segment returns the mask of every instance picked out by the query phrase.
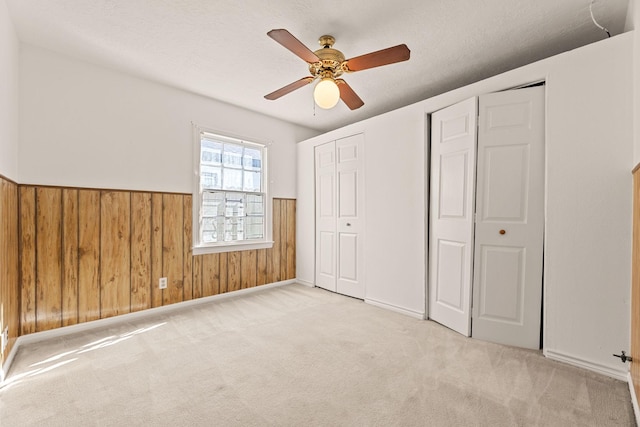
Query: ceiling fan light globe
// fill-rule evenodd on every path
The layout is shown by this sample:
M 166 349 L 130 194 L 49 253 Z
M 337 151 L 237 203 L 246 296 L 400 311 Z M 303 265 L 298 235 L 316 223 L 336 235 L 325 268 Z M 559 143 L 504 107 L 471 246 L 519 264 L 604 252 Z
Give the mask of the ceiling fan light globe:
M 326 109 L 330 109 L 334 107 L 338 102 L 340 98 L 340 91 L 335 81 L 332 78 L 328 77 L 322 79 L 316 86 L 314 90 L 314 99 L 316 104 L 321 108 Z

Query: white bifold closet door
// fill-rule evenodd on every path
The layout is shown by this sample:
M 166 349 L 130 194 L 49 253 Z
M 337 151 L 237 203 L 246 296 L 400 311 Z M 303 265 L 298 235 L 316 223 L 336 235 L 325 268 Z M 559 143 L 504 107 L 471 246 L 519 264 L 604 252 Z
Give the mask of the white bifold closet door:
M 466 336 L 471 335 L 471 295 L 473 244 L 473 219 L 475 199 L 476 126 L 477 110 L 477 97 L 465 101 L 432 114 L 430 213 L 429 246 L 429 317 Z
M 320 145 L 315 148 L 316 214 L 316 286 L 332 291 L 358 298 L 364 298 L 363 261 L 364 195 L 363 156 L 364 136 L 359 134 Z
M 540 345 L 544 208 L 544 87 L 533 87 L 484 95 L 434 113 L 432 117 L 432 162 L 430 239 L 429 309 L 431 318 L 467 336 L 515 346 L 537 349 Z

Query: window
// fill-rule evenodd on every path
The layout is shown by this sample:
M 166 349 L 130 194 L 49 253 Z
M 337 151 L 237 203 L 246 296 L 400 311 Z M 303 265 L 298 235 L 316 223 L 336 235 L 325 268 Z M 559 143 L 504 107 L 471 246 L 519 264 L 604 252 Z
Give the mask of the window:
M 265 145 L 216 134 L 196 128 L 197 141 L 197 182 L 194 188 L 194 253 L 220 252 L 230 250 L 251 249 L 271 246 L 268 223 L 269 201 L 266 190 L 266 171 L 267 149 Z

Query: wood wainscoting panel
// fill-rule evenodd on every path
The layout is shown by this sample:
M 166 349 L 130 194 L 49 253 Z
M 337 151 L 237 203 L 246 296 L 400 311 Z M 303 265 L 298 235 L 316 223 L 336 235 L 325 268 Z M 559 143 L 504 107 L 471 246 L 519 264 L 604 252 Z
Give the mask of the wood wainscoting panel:
M 182 270 L 183 282 L 183 293 L 185 301 L 194 298 L 193 293 L 193 273 L 192 236 L 192 196 L 188 195 L 183 197 L 183 238 L 183 266 Z
M 184 226 L 183 203 L 183 195 L 169 194 L 163 194 L 163 201 L 163 277 L 167 278 L 168 285 L 163 294 L 163 305 L 173 304 L 184 300 L 183 273 L 183 256 L 184 252 L 183 245 L 183 230 Z
M 296 277 L 295 248 L 295 233 L 296 201 L 293 199 L 278 199 L 273 201 L 273 232 L 274 244 L 272 250 L 267 250 L 267 270 L 266 274 L 268 283 L 292 279 Z
M 282 223 L 286 225 L 286 236 L 284 241 L 286 242 L 286 253 L 284 258 L 286 261 L 286 275 L 284 279 L 288 280 L 296 277 L 296 259 L 295 255 L 296 245 L 295 247 L 296 239 L 296 233 L 295 235 L 296 225 L 295 221 L 296 215 L 296 205 L 295 200 L 286 200 L 286 214 L 284 218 L 282 218 Z
M 274 243 L 271 249 L 271 276 L 267 278 L 274 282 L 284 280 L 281 276 L 281 257 L 282 253 L 281 248 L 282 237 L 281 230 L 283 227 L 281 220 L 281 207 L 284 200 L 273 200 L 273 231 L 272 229 Z
M 100 192 L 93 190 L 79 190 L 78 198 L 79 202 L 79 229 L 78 262 L 79 267 L 78 278 L 79 285 L 78 290 L 78 323 L 100 319 L 100 230 L 101 226 L 100 207 Z
M 20 323 L 19 266 L 19 230 L 18 207 L 19 194 L 18 185 L 10 181 L 0 177 L 0 330 L 8 329 L 8 343 L 3 353 L 0 354 L 0 368 L 2 368 L 6 359 L 11 351 L 20 332 L 19 327 Z
M 241 289 L 241 252 L 227 252 L 227 291 L 235 291 Z
M 192 252 L 192 196 L 187 194 L 85 189 L 16 185 L 16 222 L 19 214 L 20 223 L 16 225 L 16 236 L 20 249 L 18 263 L 21 295 L 19 313 L 22 334 L 69 325 L 262 285 L 295 278 L 295 199 L 273 199 L 273 248 L 267 249 L 227 252 L 194 256 Z M 160 277 L 167 277 L 168 289 L 159 289 Z
M 287 220 L 288 204 L 288 200 L 280 200 L 280 218 L 279 225 L 280 223 L 279 243 L 280 257 L 279 255 L 280 263 L 279 261 L 280 269 L 280 280 L 286 280 L 287 276 L 287 235 L 288 227 Z
M 20 249 L 20 273 L 21 281 L 20 285 L 21 293 L 21 306 L 20 310 L 21 316 L 21 335 L 36 332 L 36 224 L 35 218 L 36 214 L 35 188 L 31 187 L 21 187 L 19 192 L 20 194 Z
M 202 259 L 202 288 L 203 296 L 212 296 L 220 293 L 220 267 L 219 254 L 216 253 L 212 254 L 208 254 L 197 257 Z
M 241 263 L 241 289 L 245 289 L 257 286 L 257 255 L 256 250 L 247 250 L 241 252 L 240 265 Z
M 151 193 L 133 193 L 131 199 L 131 311 L 133 312 L 151 308 L 151 205 Z
M 271 283 L 275 282 L 274 277 L 275 277 L 274 272 L 274 251 L 273 247 L 271 248 L 266 249 L 266 273 L 265 282 L 267 283 Z
M 62 237 L 63 259 L 62 263 L 63 267 L 62 284 L 62 325 L 66 326 L 78 323 L 78 226 L 79 222 L 78 209 L 78 189 L 63 189 L 62 194 L 62 216 L 63 220 Z
M 163 195 L 160 193 L 154 193 L 152 196 L 152 216 L 151 247 L 151 307 L 158 307 L 163 305 L 163 294 L 164 290 L 159 289 L 159 280 L 162 276 L 163 272 L 163 245 L 162 241 L 163 235 L 162 231 L 163 213 Z
M 636 396 L 640 397 L 640 170 L 636 168 L 633 175 L 633 216 L 632 245 L 632 279 L 631 324 L 631 355 L 634 360 L 631 364 L 631 375 Z
M 258 249 L 257 252 L 257 266 L 256 285 L 259 286 L 267 283 L 267 249 Z
M 36 332 L 53 329 L 62 326 L 62 312 L 61 308 L 62 294 L 62 190 L 58 188 L 36 188 Z
M 192 281 L 193 299 L 204 297 L 202 284 L 203 283 L 202 276 L 202 264 L 203 256 L 194 256 L 192 260 Z
M 229 291 L 228 280 L 228 253 L 219 253 L 220 258 L 219 262 L 220 274 L 219 273 L 220 280 L 220 284 L 219 288 L 221 293 L 225 293 Z M 196 259 L 199 257 L 195 257 Z
M 100 317 L 105 318 L 130 312 L 131 284 L 131 232 L 130 228 L 131 222 L 130 216 L 131 212 L 131 194 L 127 192 L 102 191 L 101 198 L 100 261 L 101 266 L 100 285 Z

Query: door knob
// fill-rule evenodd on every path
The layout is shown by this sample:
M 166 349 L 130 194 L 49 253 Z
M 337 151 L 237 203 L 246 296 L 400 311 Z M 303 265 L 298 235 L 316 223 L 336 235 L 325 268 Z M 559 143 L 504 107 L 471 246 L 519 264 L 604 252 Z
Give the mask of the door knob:
M 506 230 L 502 229 L 499 231 L 499 234 L 503 235 L 506 234 Z
M 351 226 L 351 224 L 350 223 L 346 223 L 346 226 Z

